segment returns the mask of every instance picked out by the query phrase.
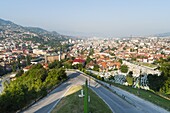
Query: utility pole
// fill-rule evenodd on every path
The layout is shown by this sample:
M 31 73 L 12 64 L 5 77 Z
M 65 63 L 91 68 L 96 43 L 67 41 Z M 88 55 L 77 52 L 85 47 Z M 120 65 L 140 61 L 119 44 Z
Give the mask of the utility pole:
M 140 90 L 141 80 L 141 76 L 142 70 L 140 68 L 140 73 L 138 83 L 139 87 L 138 88 L 138 95 L 140 95 Z
M 84 113 L 88 113 L 88 82 L 86 78 L 85 85 L 85 90 L 84 103 Z

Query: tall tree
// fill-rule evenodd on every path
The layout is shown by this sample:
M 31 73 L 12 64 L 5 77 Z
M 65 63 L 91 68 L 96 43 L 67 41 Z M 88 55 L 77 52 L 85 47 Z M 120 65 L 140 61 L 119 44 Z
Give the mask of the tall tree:
M 89 57 L 91 56 L 87 56 L 86 60 L 86 64 L 91 63 L 89 62 L 93 60 Z
M 154 75 L 150 74 L 149 74 L 147 78 L 148 78 L 149 85 L 148 83 L 149 88 L 157 92 L 161 90 L 160 89 L 163 85 L 165 80 L 164 76 L 159 76 L 155 74 Z
M 128 75 L 127 74 L 126 79 L 127 83 L 131 86 L 133 85 L 133 77 Z
M 95 64 L 93 70 L 95 71 L 99 71 L 99 65 Z
M 49 64 L 49 68 L 51 69 L 56 68 L 61 68 L 63 66 L 62 61 L 59 61 L 55 60 L 55 61 Z

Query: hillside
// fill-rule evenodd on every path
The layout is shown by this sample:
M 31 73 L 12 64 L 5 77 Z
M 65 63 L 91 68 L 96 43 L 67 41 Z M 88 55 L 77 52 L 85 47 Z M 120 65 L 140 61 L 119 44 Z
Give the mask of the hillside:
M 33 41 L 41 43 L 45 42 L 54 41 L 54 40 L 58 41 L 65 40 L 69 38 L 69 36 L 62 35 L 58 33 L 53 31 L 53 32 L 48 31 L 41 28 L 35 27 L 24 27 L 20 25 L 18 25 L 10 21 L 6 20 L 0 19 L 0 40 L 8 38 L 13 39 L 30 40 L 35 40 Z

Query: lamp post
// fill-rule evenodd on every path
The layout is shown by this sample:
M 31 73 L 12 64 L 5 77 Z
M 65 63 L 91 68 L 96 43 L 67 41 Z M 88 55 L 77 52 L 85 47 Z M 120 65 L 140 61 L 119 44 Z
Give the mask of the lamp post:
M 86 78 L 85 85 L 85 90 L 84 103 L 84 113 L 88 113 L 88 83 L 87 85 L 88 82 Z

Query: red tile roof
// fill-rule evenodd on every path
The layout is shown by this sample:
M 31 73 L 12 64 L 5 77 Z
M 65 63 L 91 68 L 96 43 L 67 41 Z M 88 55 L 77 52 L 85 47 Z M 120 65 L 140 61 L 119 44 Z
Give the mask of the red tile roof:
M 74 59 L 73 62 L 85 63 L 84 62 L 86 61 L 83 59 Z

